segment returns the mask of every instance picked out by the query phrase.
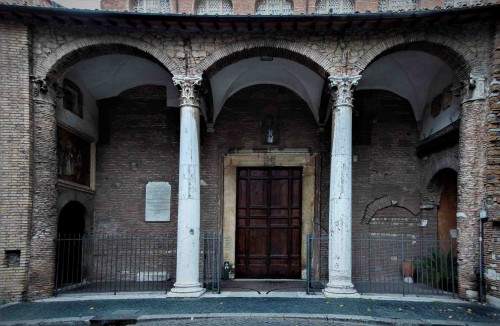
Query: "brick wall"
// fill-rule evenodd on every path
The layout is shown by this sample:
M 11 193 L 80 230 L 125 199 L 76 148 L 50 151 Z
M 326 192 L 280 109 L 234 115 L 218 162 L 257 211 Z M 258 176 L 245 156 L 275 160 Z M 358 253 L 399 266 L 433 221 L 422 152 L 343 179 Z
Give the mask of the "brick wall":
M 96 234 L 122 235 L 127 234 L 157 235 L 169 232 L 176 234 L 178 183 L 179 109 L 165 108 L 165 87 L 148 86 L 136 88 L 125 92 L 118 97 L 99 102 L 99 109 L 109 111 L 109 143 L 98 144 L 96 163 L 95 224 L 94 229 Z M 151 181 L 165 181 L 171 183 L 171 221 L 162 223 L 145 223 L 145 204 L 146 184 Z
M 500 91 L 500 23 L 496 23 L 495 34 L 493 49 L 492 81 L 490 86 L 489 103 L 489 110 L 487 129 L 487 142 L 486 147 L 487 153 L 486 178 L 485 183 L 487 212 L 489 220 L 485 223 L 484 261 L 485 279 L 486 294 L 497 299 L 496 305 L 500 306 L 500 197 Z
M 354 94 L 355 103 L 354 124 L 356 129 L 357 120 L 368 120 L 358 130 L 354 130 L 353 136 L 356 141 L 361 133 L 365 133 L 367 128 L 372 128 L 369 138 L 360 139 L 360 144 L 354 144 L 353 153 L 358 161 L 353 163 L 353 234 L 359 233 L 376 232 L 376 227 L 361 223 L 366 208 L 375 200 L 382 197 L 387 197 L 397 201 L 400 208 L 396 210 L 382 209 L 375 213 L 374 218 L 383 218 L 387 219 L 382 229 L 386 233 L 401 233 L 400 227 L 392 225 L 391 218 L 400 217 L 411 220 L 413 216 L 402 207 L 407 209 L 415 214 L 419 212 L 420 200 L 420 163 L 418 158 L 415 154 L 415 148 L 418 141 L 418 133 L 417 126 L 412 109 L 408 102 L 395 94 L 384 91 L 359 91 Z
M 134 10 L 133 1 L 134 0 L 101 0 L 101 10 L 118 11 L 132 11 Z
M 32 204 L 32 172 L 31 168 L 32 154 L 32 117 L 30 97 L 29 64 L 29 46 L 28 29 L 24 25 L 1 21 L 0 26 L 0 77 L 0 86 L 2 93 L 0 100 L 0 144 L 1 148 L 0 181 L 1 186 L 0 199 L 1 206 L 0 229 L 0 302 L 21 300 L 25 289 L 28 262 L 29 258 L 29 233 Z

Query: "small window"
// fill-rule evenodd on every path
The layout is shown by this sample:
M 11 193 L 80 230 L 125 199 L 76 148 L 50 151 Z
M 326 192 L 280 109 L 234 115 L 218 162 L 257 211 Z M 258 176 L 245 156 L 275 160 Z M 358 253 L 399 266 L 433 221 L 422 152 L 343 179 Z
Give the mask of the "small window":
M 83 118 L 83 99 L 82 94 L 79 88 L 76 84 L 66 78 L 63 83 L 63 104 L 64 108 Z
M 171 11 L 170 4 L 170 0 L 136 0 L 135 3 L 134 9 L 136 12 L 153 13 L 170 13 Z
M 316 0 L 316 12 L 319 14 L 326 14 L 347 13 L 354 13 L 354 0 Z
M 482 5 L 484 4 L 484 0 L 445 0 L 444 7 L 447 8 L 459 7 L 472 6 Z
M 293 2 L 289 0 L 258 0 L 256 3 L 256 14 L 267 15 L 288 15 L 293 14 Z
M 232 4 L 230 0 L 198 0 L 196 3 L 195 10 L 196 14 L 202 14 L 217 15 L 215 14 L 224 15 L 229 15 L 233 14 L 233 8 Z
M 417 8 L 417 0 L 379 0 L 379 11 L 385 12 L 386 11 L 399 11 L 416 10 Z

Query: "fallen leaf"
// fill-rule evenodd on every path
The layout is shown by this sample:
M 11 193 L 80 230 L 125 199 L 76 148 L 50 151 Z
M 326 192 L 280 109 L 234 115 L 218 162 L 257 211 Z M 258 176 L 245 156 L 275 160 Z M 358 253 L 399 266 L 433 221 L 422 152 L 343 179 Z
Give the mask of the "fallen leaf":
M 468 308 L 470 309 L 467 309 L 467 313 L 470 313 L 468 314 L 472 313 L 472 309 Z
M 339 307 L 342 308 L 345 306 L 342 304 L 340 304 Z
M 449 315 L 448 318 L 451 319 L 454 317 L 451 315 Z
M 90 307 L 90 310 L 94 310 L 94 307 Z
M 370 312 L 373 310 L 370 308 L 368 308 L 367 311 Z

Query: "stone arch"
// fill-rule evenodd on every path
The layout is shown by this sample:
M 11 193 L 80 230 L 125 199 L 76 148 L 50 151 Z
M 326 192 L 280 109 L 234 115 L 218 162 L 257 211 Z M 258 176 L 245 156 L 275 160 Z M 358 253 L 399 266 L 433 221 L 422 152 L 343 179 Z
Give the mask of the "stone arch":
M 449 65 L 455 72 L 459 80 L 469 79 L 470 73 L 480 69 L 480 58 L 475 58 L 475 50 L 454 39 L 442 35 L 436 34 L 417 33 L 408 35 L 398 35 L 382 42 L 378 42 L 376 45 L 366 52 L 353 64 L 353 75 L 360 74 L 373 62 L 384 55 L 399 51 L 411 50 L 426 52 L 439 58 Z
M 431 178 L 427 181 L 426 186 L 426 190 L 427 196 L 431 201 L 437 205 L 439 202 L 440 197 L 443 186 L 443 180 L 451 175 L 458 176 L 458 168 L 447 164 L 443 164 L 441 168 L 436 167 L 436 169 L 432 168 Z
M 49 56 L 39 63 L 34 65 L 34 75 L 42 77 L 49 76 L 56 81 L 65 70 L 80 60 L 107 54 L 113 54 L 118 52 L 135 55 L 147 58 L 159 64 L 167 69 L 173 75 L 180 74 L 182 70 L 179 65 L 160 49 L 155 46 L 145 42 L 131 38 L 107 35 L 102 35 L 78 39 L 64 44 L 52 52 Z
M 426 176 L 427 180 L 424 180 L 423 184 L 426 188 L 426 189 L 429 194 L 434 193 L 435 183 L 436 176 L 441 172 L 445 170 L 451 170 L 458 174 L 458 163 L 459 165 L 458 156 L 451 155 L 443 158 L 437 159 L 433 159 L 431 163 L 428 175 Z M 430 198 L 431 200 L 435 200 L 437 198 Z
M 328 76 L 332 66 L 332 62 L 327 58 L 314 50 L 299 43 L 284 40 L 268 39 L 258 39 L 256 40 L 250 40 L 232 43 L 215 51 L 198 64 L 195 70 L 209 78 L 223 68 L 243 59 L 259 56 L 272 56 L 292 60 L 302 64 L 314 71 L 324 78 Z

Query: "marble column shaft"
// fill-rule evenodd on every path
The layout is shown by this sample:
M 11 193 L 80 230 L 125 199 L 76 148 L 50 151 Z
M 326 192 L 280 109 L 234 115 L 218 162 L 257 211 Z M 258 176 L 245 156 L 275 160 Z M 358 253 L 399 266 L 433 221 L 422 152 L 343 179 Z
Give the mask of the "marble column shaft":
M 179 86 L 181 92 L 180 103 L 181 112 L 180 135 L 179 178 L 178 217 L 176 282 L 169 296 L 190 297 L 197 297 L 203 294 L 205 290 L 201 286 L 199 279 L 200 233 L 200 189 L 199 134 L 200 113 L 198 92 L 197 88 L 201 85 L 202 78 L 198 76 L 190 77 L 174 76 L 173 81 L 175 85 Z
M 358 82 L 361 76 L 329 77 L 330 87 L 336 87 L 335 105 L 332 114 L 332 141 L 329 209 L 329 281 L 324 291 L 325 296 L 350 295 L 357 293 L 351 281 L 352 267 L 351 259 L 352 217 L 352 93 L 352 89 Z

